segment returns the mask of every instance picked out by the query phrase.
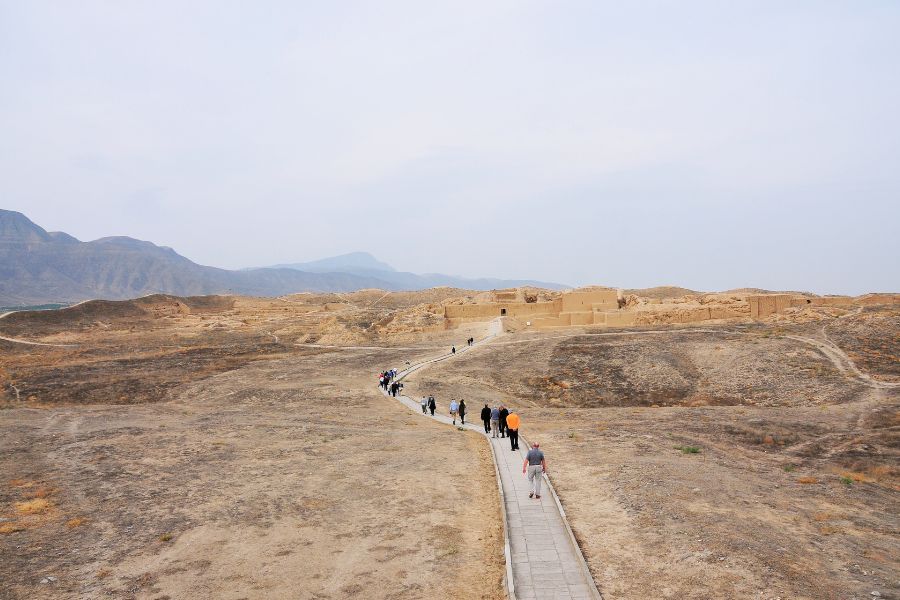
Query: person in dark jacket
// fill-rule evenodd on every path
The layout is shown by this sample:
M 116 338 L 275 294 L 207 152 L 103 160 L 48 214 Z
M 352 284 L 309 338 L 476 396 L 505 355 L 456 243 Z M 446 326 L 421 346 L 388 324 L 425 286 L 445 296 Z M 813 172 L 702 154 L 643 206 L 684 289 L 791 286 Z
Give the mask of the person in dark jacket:
M 459 403 L 458 409 L 458 413 L 461 420 L 461 425 L 465 425 L 466 406 L 465 401 L 461 399 Z
M 433 396 L 431 396 L 430 398 L 429 396 L 429 401 L 428 405 L 430 412 L 431 416 L 434 416 L 436 408 L 436 404 L 435 400 Z
M 499 413 L 499 423 L 500 437 L 505 437 L 507 426 L 506 419 L 509 414 L 509 410 L 505 406 L 501 405 Z
M 490 433 L 490 422 L 491 410 L 486 403 L 481 412 L 481 418 L 484 424 L 485 434 Z

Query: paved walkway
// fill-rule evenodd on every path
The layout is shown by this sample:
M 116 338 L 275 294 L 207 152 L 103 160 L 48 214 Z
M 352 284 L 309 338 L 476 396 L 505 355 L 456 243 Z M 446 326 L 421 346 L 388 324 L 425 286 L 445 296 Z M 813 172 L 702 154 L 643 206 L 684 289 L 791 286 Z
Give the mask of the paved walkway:
M 525 600 L 549 599 L 596 600 L 601 598 L 574 539 L 557 496 L 545 477 L 541 500 L 530 499 L 528 479 L 521 472 L 528 443 L 520 438 L 520 451 L 512 451 L 508 438 L 492 438 L 486 436 L 491 444 L 500 482 L 501 499 L 504 503 L 507 541 L 506 555 L 507 565 L 508 592 L 512 599 Z M 401 379 L 433 363 L 454 358 L 451 353 L 412 366 L 398 375 Z M 468 406 L 469 418 L 474 417 L 476 423 L 467 423 L 466 428 L 485 434 L 479 418 L 481 406 Z M 444 413 L 430 417 L 452 426 L 452 420 L 447 414 L 448 402 L 442 398 L 438 409 Z M 398 400 L 421 415 L 421 402 L 401 395 Z M 492 334 L 474 346 L 459 348 L 456 355 L 464 354 L 500 334 L 496 327 Z M 552 470 L 553 460 L 552 453 L 548 458 L 548 465 Z

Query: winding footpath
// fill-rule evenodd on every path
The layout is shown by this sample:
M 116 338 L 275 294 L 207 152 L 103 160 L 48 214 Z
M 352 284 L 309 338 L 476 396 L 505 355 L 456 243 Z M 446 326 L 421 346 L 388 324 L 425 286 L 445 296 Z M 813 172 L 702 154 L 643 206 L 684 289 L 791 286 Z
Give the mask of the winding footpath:
M 541 500 L 528 498 L 529 484 L 521 470 L 529 444 L 520 436 L 520 450 L 512 452 L 508 438 L 491 438 L 485 434 L 480 421 L 476 424 L 466 424 L 464 428 L 484 434 L 491 446 L 501 498 L 504 528 L 507 594 L 513 600 L 559 599 L 564 600 L 601 600 L 601 596 L 590 573 L 555 491 L 547 478 L 543 479 L 546 489 Z M 414 373 L 435 363 L 451 359 L 492 341 L 502 334 L 502 323 L 496 319 L 488 336 L 473 345 L 458 349 L 455 355 L 450 353 L 412 365 L 398 374 L 397 380 L 403 380 Z M 422 415 L 420 403 L 406 396 L 398 396 L 398 400 L 418 414 L 452 426 L 450 417 L 443 415 Z M 472 415 L 481 409 L 472 406 Z
M 549 493 L 541 500 L 528 499 L 529 485 L 521 471 L 529 443 L 520 435 L 521 450 L 512 452 L 507 439 L 486 436 L 480 422 L 466 424 L 464 428 L 484 434 L 491 446 L 503 509 L 507 590 L 510 599 L 586 599 L 597 600 L 602 599 L 565 516 L 565 512 L 548 478 L 544 480 Z M 823 327 L 823 339 L 789 335 L 780 336 L 813 346 L 847 376 L 875 388 L 894 388 L 900 384 L 880 381 L 863 372 L 844 351 L 828 338 Z M 473 345 L 414 364 L 399 373 L 396 380 L 402 380 L 433 364 L 454 358 L 485 344 L 504 345 L 527 343 L 535 340 L 496 341 L 503 333 L 502 320 L 494 320 L 489 335 Z M 599 337 L 676 333 L 704 333 L 754 335 L 746 332 L 694 328 L 611 332 L 592 335 Z M 399 401 L 418 414 L 422 414 L 420 402 L 401 395 Z M 451 417 L 440 415 L 421 415 L 452 426 Z M 543 338 L 548 339 L 584 336 L 583 332 Z M 471 414 L 476 414 L 480 407 L 470 407 Z
M 15 343 L 34 346 L 50 347 L 69 348 L 77 347 L 76 345 L 66 344 L 58 344 L 37 342 L 7 337 L 0 335 L 0 340 Z M 9 315 L 13 314 L 18 311 L 11 311 L 1 314 L 0 315 L 0 320 L 1 320 Z

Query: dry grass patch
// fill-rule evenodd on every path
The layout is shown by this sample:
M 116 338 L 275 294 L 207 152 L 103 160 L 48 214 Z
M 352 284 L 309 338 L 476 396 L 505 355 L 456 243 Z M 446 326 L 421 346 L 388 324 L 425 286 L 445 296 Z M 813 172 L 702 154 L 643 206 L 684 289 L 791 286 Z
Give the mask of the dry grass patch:
M 75 517 L 70 519 L 66 523 L 66 527 L 70 529 L 74 529 L 81 526 L 89 520 L 84 517 Z
M 30 500 L 15 503 L 15 507 L 17 512 L 22 515 L 35 515 L 42 514 L 49 510 L 52 506 L 51 502 L 45 498 L 35 498 Z
M 9 534 L 22 531 L 26 528 L 22 525 L 14 522 L 5 522 L 0 524 L 0 534 Z
M 48 498 L 54 494 L 55 490 L 51 488 L 43 486 L 27 494 L 27 497 L 35 499 L 44 499 Z
M 814 484 L 818 483 L 818 479 L 816 477 L 806 476 L 805 477 L 801 477 L 797 479 L 798 483 L 803 484 Z

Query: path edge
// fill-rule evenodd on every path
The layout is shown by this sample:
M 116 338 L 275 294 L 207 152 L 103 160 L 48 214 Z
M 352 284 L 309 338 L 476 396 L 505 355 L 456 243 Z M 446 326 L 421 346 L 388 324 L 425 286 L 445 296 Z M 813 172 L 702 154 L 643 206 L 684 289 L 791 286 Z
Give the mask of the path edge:
M 505 580 L 506 593 L 509 600 L 518 600 L 515 591 L 514 577 L 512 572 L 511 549 L 509 535 L 508 515 L 507 515 L 505 495 L 502 484 L 496 452 L 489 438 L 483 433 L 475 431 L 476 435 L 480 435 L 487 443 L 490 450 L 494 471 L 496 484 L 498 489 L 502 519 L 504 544 Z M 385 397 L 392 398 L 392 396 L 379 388 L 381 392 Z M 400 404 L 415 412 L 414 408 L 410 407 L 402 402 Z M 405 376 L 413 371 L 403 372 Z M 466 431 L 474 431 L 467 428 Z
M 603 596 L 597 586 L 596 581 L 583 554 L 581 547 L 571 527 L 566 513 L 564 508 L 548 474 L 544 473 L 544 478 L 562 518 L 564 524 L 569 537 L 576 551 L 581 566 L 584 570 L 592 594 L 596 600 L 603 600 Z M 529 450 L 533 447 L 526 439 L 520 435 L 520 438 Z
M 515 582 L 512 570 L 511 549 L 509 535 L 508 515 L 507 515 L 505 494 L 503 490 L 496 452 L 492 443 L 485 434 L 480 434 L 487 442 L 491 452 L 494 467 L 495 477 L 499 492 L 500 504 L 503 524 L 504 546 L 504 553 L 506 568 L 506 587 L 507 595 L 510 600 L 517 600 L 515 589 Z

